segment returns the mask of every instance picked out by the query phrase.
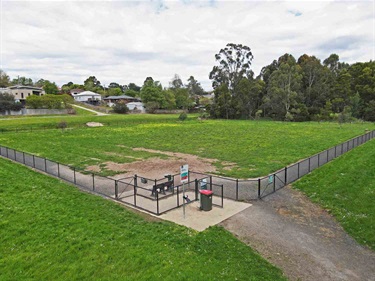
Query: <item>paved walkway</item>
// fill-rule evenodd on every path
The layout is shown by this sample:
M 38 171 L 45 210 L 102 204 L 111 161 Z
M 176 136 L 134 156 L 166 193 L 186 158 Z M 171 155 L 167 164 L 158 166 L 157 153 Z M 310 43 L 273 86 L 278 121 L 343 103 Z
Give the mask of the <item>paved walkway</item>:
M 252 206 L 224 221 L 221 225 L 233 233 L 241 240 L 257 251 L 272 263 L 281 268 L 290 280 L 304 280 L 313 281 L 318 280 L 337 281 L 375 281 L 375 253 L 359 244 L 343 230 L 339 223 L 329 214 L 317 205 L 312 203 L 305 195 L 298 191 L 292 189 L 288 186 L 262 200 L 254 201 Z
M 73 104 L 72 105 L 72 106 L 88 111 L 95 113 L 99 116 L 105 116 L 110 114 L 108 114 L 104 113 L 90 109 L 88 109 L 88 108 Z

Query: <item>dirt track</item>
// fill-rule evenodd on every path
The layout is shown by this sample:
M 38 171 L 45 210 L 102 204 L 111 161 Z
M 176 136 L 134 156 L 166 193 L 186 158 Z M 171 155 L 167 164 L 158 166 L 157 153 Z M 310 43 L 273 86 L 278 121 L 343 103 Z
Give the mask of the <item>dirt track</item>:
M 252 202 L 253 206 L 224 221 L 220 224 L 233 233 L 241 240 L 255 249 L 264 257 L 274 264 L 281 268 L 290 280 L 345 280 L 356 281 L 375 280 L 375 253 L 357 244 L 341 227 L 332 216 L 318 206 L 312 203 L 301 193 L 288 187 L 286 187 L 262 200 Z

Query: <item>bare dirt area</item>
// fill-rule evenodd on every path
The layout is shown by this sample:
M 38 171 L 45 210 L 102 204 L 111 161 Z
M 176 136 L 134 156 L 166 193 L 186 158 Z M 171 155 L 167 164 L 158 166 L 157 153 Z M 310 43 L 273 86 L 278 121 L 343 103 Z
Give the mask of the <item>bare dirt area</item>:
M 281 268 L 290 280 L 362 280 L 375 280 L 375 252 L 361 246 L 349 236 L 329 213 L 313 203 L 304 195 L 300 192 L 292 189 L 288 186 L 262 200 L 252 202 L 253 206 L 224 221 L 220 224 L 233 233 L 241 240 L 250 246 L 271 262 Z
M 134 158 L 135 161 L 128 163 L 123 163 L 105 162 L 104 165 L 96 165 L 87 167 L 86 170 L 96 172 L 100 172 L 102 168 L 121 173 L 116 177 L 125 177 L 132 176 L 136 174 L 151 179 L 157 179 L 162 178 L 164 174 L 176 174 L 180 172 L 180 166 L 189 163 L 189 170 L 204 173 L 214 173 L 218 171 L 214 164 L 219 161 L 216 159 L 211 159 L 199 157 L 195 155 L 163 151 L 141 148 L 133 148 L 134 151 L 143 151 L 167 156 L 167 159 L 163 159 L 159 157 L 154 157 L 146 159 L 140 159 Z M 227 162 L 221 163 L 224 167 L 224 169 L 231 169 L 237 165 L 234 163 Z

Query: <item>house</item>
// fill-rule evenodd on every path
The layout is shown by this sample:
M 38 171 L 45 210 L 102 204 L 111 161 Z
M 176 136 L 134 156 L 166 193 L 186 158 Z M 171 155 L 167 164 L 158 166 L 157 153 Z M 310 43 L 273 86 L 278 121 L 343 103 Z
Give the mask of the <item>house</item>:
M 80 102 L 84 102 L 88 103 L 95 104 L 99 103 L 102 99 L 101 95 L 90 91 L 84 91 L 73 96 L 74 100 Z
M 142 102 L 130 102 L 125 105 L 129 108 L 129 110 L 133 111 L 131 110 L 138 110 L 142 113 L 145 113 L 146 111 L 146 110 Z
M 120 95 L 122 96 L 110 96 L 103 99 L 107 104 L 107 105 L 111 107 L 115 104 L 119 102 L 123 102 L 128 105 L 128 103 L 133 102 L 140 102 L 142 101 L 138 98 L 133 97 L 125 95 Z
M 45 93 L 43 89 L 38 87 L 21 85 L 14 85 L 16 86 L 11 86 L 5 89 L 6 92 L 14 96 L 15 100 L 22 103 L 24 105 L 26 101 L 26 98 L 32 95 L 42 96 L 46 94 Z
M 82 89 L 72 89 L 70 90 L 70 94 L 72 97 L 76 96 L 76 95 L 81 93 L 85 91 Z

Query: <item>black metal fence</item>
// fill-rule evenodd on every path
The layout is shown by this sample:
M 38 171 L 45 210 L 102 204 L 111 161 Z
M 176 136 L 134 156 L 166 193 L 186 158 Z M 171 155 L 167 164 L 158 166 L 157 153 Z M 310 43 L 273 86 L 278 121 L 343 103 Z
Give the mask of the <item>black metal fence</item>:
M 356 137 L 282 169 L 265 177 L 255 179 L 243 180 L 223 177 L 190 171 L 188 182 L 184 186 L 179 180 L 179 174 L 167 176 L 160 179 L 149 179 L 137 175 L 120 179 L 115 179 L 83 171 L 79 171 L 74 167 L 56 162 L 48 159 L 0 145 L 0 156 L 10 159 L 69 182 L 84 190 L 110 198 L 149 212 L 158 215 L 192 202 L 199 200 L 198 190 L 203 189 L 209 189 L 213 191 L 213 205 L 223 207 L 224 197 L 242 201 L 260 199 L 275 192 L 290 183 L 298 179 L 335 158 L 375 137 L 375 130 Z

